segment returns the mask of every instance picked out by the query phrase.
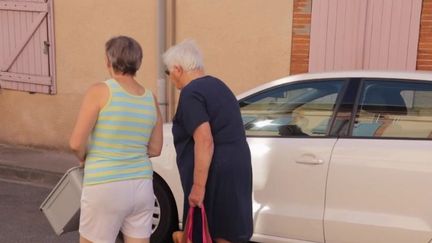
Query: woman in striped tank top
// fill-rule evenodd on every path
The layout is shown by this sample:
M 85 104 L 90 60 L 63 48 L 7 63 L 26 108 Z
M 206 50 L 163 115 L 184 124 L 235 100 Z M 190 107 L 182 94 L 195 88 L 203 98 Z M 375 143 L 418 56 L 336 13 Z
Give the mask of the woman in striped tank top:
M 84 185 L 81 198 L 80 235 L 80 242 L 114 242 L 119 231 L 122 231 L 126 242 L 149 242 L 151 232 L 154 201 L 152 178 L 153 171 L 150 157 L 159 156 L 162 148 L 162 120 L 156 99 L 152 92 L 139 84 L 135 79 L 135 75 L 140 66 L 142 59 L 142 48 L 133 38 L 122 36 L 111 38 L 105 45 L 107 67 L 112 78 L 104 82 L 98 83 L 89 88 L 86 94 L 73 132 L 70 141 L 70 146 L 84 167 Z

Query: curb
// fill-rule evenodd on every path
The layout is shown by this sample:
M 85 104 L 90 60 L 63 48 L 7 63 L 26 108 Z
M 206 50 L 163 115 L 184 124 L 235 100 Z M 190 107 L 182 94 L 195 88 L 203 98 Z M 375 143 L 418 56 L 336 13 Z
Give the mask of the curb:
M 56 185 L 63 175 L 63 174 L 59 173 L 29 168 L 25 168 L 17 166 L 11 165 L 0 164 L 0 178 L 10 180 L 14 180 L 24 182 L 28 182 L 44 186 L 52 187 L 52 186 Z

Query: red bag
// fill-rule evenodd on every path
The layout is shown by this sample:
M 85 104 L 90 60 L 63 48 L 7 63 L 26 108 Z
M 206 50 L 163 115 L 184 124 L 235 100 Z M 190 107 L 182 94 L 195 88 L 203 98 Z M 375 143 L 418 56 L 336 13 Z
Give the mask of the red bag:
M 188 213 L 188 214 L 184 228 L 184 232 L 180 231 L 181 232 L 174 232 L 173 237 L 175 243 L 192 243 L 193 225 L 193 220 L 194 208 L 190 207 Z M 202 225 L 202 231 L 203 243 L 212 243 L 212 239 L 209 231 L 207 219 L 205 211 L 204 206 L 201 207 Z

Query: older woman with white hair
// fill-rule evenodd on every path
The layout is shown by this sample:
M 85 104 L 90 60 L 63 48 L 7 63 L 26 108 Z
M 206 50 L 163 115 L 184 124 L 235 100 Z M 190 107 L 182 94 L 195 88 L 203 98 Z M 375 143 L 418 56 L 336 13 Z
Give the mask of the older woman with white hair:
M 250 152 L 247 142 L 238 103 L 233 93 L 221 80 L 205 74 L 202 55 L 194 42 L 189 39 L 170 48 L 162 57 L 167 68 L 166 73 L 173 84 L 181 91 L 178 106 L 173 122 L 173 129 L 174 143 L 177 154 L 177 162 L 183 189 L 185 194 L 183 223 L 190 207 L 200 207 L 204 205 L 207 213 L 209 230 L 213 239 L 218 243 L 227 242 L 248 242 L 253 232 L 252 205 L 252 170 Z M 200 233 L 201 226 L 195 224 L 200 221 L 199 210 L 195 210 L 194 222 L 194 243 L 201 242 Z

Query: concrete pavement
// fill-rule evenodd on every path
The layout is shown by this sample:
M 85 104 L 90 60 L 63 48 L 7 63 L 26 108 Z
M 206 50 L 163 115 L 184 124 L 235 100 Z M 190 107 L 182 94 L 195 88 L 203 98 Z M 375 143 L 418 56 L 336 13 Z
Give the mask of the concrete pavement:
M 44 215 L 38 210 L 40 205 L 49 193 L 52 188 L 47 188 L 28 183 L 21 183 L 16 181 L 8 182 L 0 180 L 0 220 L 0 242 L 5 243 L 77 243 L 79 238 L 79 232 L 70 232 L 60 236 L 56 235 Z
M 73 154 L 60 151 L 33 148 L 21 146 L 13 146 L 0 144 L 0 179 L 13 180 L 18 180 L 47 186 L 51 186 L 55 185 L 64 173 L 70 168 L 78 165 L 77 159 L 75 158 Z
M 62 236 L 56 236 L 50 226 L 47 220 L 39 210 L 39 206 L 67 170 L 72 167 L 78 165 L 77 160 L 72 154 L 55 150 L 39 149 L 21 146 L 13 146 L 0 144 L 0 198 L 2 198 L 0 205 L 0 218 L 9 220 L 0 222 L 0 242 L 48 242 L 52 243 L 63 242 L 77 242 L 79 236 L 77 232 L 68 233 Z
M 41 212 L 38 210 L 40 205 L 52 189 L 68 169 L 78 165 L 78 161 L 73 154 L 60 151 L 41 149 L 19 146 L 13 146 L 0 144 L 0 197 L 2 200 L 0 204 L 0 218 L 9 220 L 0 221 L 0 242 L 22 243 L 33 242 L 62 243 L 77 242 L 79 237 L 78 232 L 71 232 L 61 236 L 56 236 Z M 117 238 L 116 243 L 124 242 Z

